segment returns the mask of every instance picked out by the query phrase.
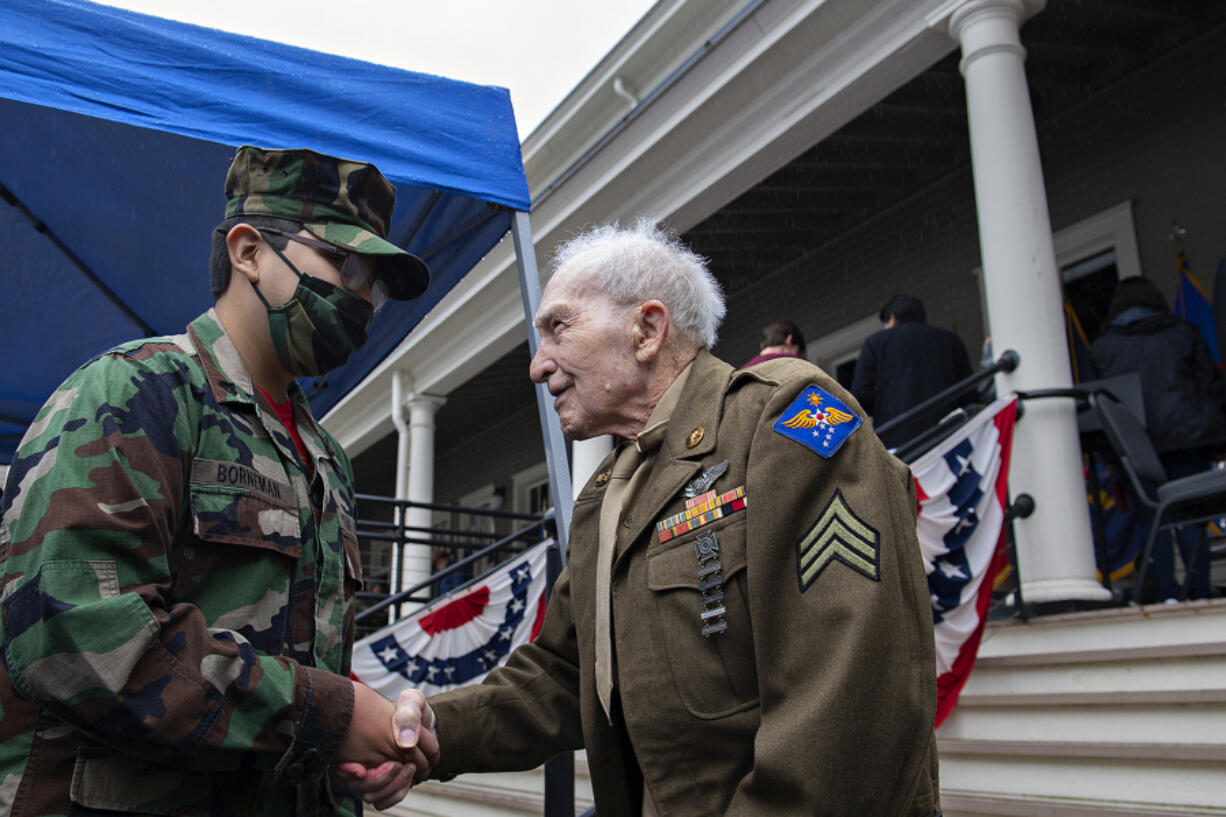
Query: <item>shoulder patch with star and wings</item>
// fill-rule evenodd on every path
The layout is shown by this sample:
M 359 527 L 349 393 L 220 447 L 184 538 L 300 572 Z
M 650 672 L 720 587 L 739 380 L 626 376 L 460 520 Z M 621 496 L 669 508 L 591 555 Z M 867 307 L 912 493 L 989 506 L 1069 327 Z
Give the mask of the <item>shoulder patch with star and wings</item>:
M 772 426 L 774 431 L 807 447 L 826 458 L 833 456 L 850 435 L 862 424 L 862 420 L 844 404 L 828 392 L 814 385 L 810 385 L 793 401 Z

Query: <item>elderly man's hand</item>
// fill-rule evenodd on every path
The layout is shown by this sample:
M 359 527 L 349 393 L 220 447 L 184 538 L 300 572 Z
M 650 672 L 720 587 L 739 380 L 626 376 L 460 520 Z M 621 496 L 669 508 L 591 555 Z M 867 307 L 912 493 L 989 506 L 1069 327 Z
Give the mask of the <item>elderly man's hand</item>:
M 419 782 L 427 778 L 431 768 L 438 761 L 440 751 L 435 728 L 435 719 L 433 711 L 420 691 L 415 689 L 408 689 L 400 692 L 396 700 L 392 723 L 397 745 L 403 750 L 414 751 L 428 762 L 415 779 Z
M 433 716 L 419 691 L 402 692 L 395 706 L 364 684 L 354 683 L 354 710 L 349 729 L 337 752 L 337 776 L 346 787 L 380 811 L 402 800 L 413 784 L 425 779 L 438 756 L 438 745 L 432 730 Z M 423 705 L 428 713 L 428 720 L 422 717 Z M 412 702 L 402 707 L 403 699 Z

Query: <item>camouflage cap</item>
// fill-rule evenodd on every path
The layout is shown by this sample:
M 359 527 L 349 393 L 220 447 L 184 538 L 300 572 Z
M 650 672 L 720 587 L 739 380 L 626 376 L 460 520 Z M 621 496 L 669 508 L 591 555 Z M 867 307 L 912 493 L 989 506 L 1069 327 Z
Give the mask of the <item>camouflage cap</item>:
M 376 278 L 386 281 L 391 298 L 407 301 L 424 293 L 429 281 L 429 270 L 423 260 L 386 240 L 395 201 L 395 189 L 373 164 L 336 158 L 307 149 L 271 150 L 248 145 L 240 147 L 230 165 L 226 182 L 226 218 L 242 215 L 274 216 L 302 222 L 304 229 L 320 239 L 373 258 Z

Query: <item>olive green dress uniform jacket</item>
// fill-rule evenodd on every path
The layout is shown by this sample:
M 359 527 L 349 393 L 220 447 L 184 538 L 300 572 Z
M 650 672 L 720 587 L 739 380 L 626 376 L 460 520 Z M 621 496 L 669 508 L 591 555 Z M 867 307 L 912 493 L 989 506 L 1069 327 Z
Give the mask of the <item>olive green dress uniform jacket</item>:
M 355 810 L 351 798 L 336 804 L 327 772 L 351 718 L 354 699 L 348 673 L 353 635 L 353 596 L 360 583 L 350 464 L 340 446 L 312 418 L 300 388 L 290 388 L 299 430 L 314 466 L 308 473 L 274 410 L 257 397 L 236 349 L 211 310 L 177 337 L 144 339 L 119 346 L 77 370 L 51 398 L 25 436 L 12 465 L 0 510 L 0 611 L 3 623 L 0 686 L 0 814 L 25 817 L 66 814 L 72 803 L 102 812 L 186 817 L 324 815 Z
M 595 564 L 598 522 L 610 456 L 575 499 L 568 566 L 555 585 L 541 633 L 481 684 L 432 697 L 442 752 L 434 775 L 531 768 L 559 752 L 586 746 L 599 817 L 629 817 L 640 813 L 634 758 L 661 817 L 728 815 L 931 815 L 939 812 L 933 723 L 936 700 L 935 665 L 930 602 L 917 539 L 913 477 L 863 425 L 828 459 L 771 428 L 809 384 L 816 384 L 863 417 L 859 405 L 831 378 L 805 361 L 781 358 L 741 372 L 700 351 L 649 474 L 622 518 L 612 576 L 616 698 L 612 725 L 598 702 L 594 678 Z M 655 522 L 684 510 L 683 489 L 692 479 L 726 459 L 729 469 L 710 486 L 720 493 L 744 485 L 748 508 L 661 544 Z M 876 570 L 852 559 L 833 559 L 806 587 L 800 576 L 797 546 L 811 529 L 832 522 L 836 541 L 858 523 L 877 534 Z M 695 539 L 703 531 L 715 532 L 720 549 L 727 631 L 704 639 Z

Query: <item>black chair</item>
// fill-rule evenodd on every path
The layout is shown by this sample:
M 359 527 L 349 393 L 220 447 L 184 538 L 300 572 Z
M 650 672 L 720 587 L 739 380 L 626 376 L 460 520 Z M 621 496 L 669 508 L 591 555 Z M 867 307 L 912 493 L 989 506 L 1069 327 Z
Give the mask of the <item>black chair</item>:
M 1122 400 L 1144 426 L 1145 414 L 1140 377 L 1134 373 L 1086 381 L 1071 387 L 1042 389 L 1015 392 L 1022 402 L 1019 406 L 1018 420 L 1023 418 L 1026 403 L 1034 399 L 1071 398 L 1075 404 L 1080 446 L 1082 452 L 1088 459 L 1088 474 L 1091 522 L 1096 562 L 1104 587 L 1113 592 L 1103 505 L 1098 475 L 1099 460 L 1115 460 L 1115 451 L 1103 430 L 1102 420 L 1091 404 L 1092 394 L 1102 390 Z
M 1226 470 L 1209 470 L 1183 478 L 1169 480 L 1157 453 L 1144 429 L 1133 413 L 1107 391 L 1097 391 L 1090 394 L 1091 407 L 1098 413 L 1104 431 L 1119 459 L 1128 480 L 1132 499 L 1153 511 L 1153 522 L 1147 535 L 1134 595 L 1134 603 L 1142 591 L 1155 544 L 1161 529 L 1203 522 L 1226 514 Z M 1185 598 L 1189 590 L 1197 554 L 1193 554 L 1189 564 L 1185 564 L 1186 575 L 1182 594 Z M 1200 547 L 1208 547 L 1203 540 Z

